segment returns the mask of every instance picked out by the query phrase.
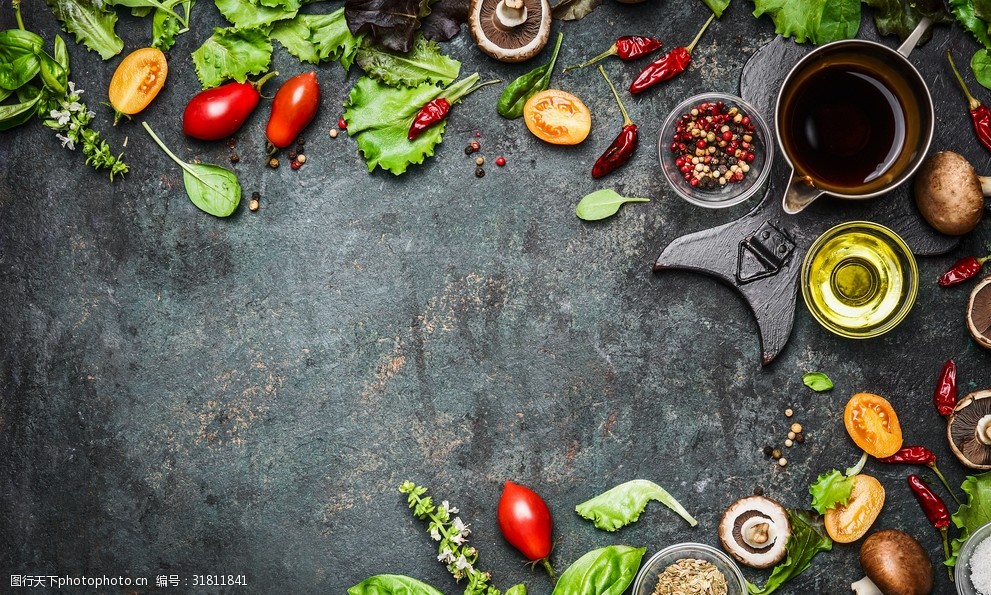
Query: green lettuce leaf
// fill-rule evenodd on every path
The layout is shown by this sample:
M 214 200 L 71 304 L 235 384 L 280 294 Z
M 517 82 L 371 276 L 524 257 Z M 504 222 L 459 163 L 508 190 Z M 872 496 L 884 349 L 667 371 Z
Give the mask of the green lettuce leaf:
M 74 35 L 77 42 L 82 44 L 90 50 L 97 52 L 105 61 L 123 50 L 124 42 L 115 32 L 117 17 L 116 13 L 99 0 L 46 0 L 53 13 L 65 31 Z
M 976 10 L 972 0 L 949 0 L 949 4 L 951 12 L 964 29 L 970 32 L 980 44 L 987 48 L 991 49 L 991 37 L 989 34 L 988 23 L 980 19 L 976 14 Z
M 952 22 L 953 18 L 945 8 L 941 0 L 915 0 L 909 3 L 902 0 L 864 0 L 864 3 L 873 8 L 874 21 L 878 30 L 881 35 L 896 35 L 903 40 L 907 38 L 918 24 L 922 17 L 929 17 L 936 24 L 942 24 Z M 920 45 L 931 39 L 933 27 L 929 27 L 920 41 Z
M 707 7 L 715 14 L 717 18 L 721 18 L 724 11 L 730 4 L 730 0 L 703 0 Z
M 831 551 L 833 542 L 827 534 L 821 517 L 809 511 L 789 509 L 788 513 L 792 528 L 792 533 L 786 544 L 786 559 L 774 568 L 763 587 L 747 582 L 750 595 L 767 595 L 775 591 L 788 581 L 808 569 L 814 556 L 821 551 Z
M 246 0 L 215 0 L 216 6 L 223 16 L 236 28 L 264 27 L 283 20 L 291 19 L 297 15 L 298 8 L 292 9 L 280 6 L 263 6 Z
M 960 529 L 960 535 L 952 540 L 950 559 L 946 562 L 946 566 L 955 566 L 960 549 L 972 531 L 991 521 L 991 471 L 977 476 L 967 476 L 962 485 L 962 489 L 967 496 L 967 501 L 950 517 L 955 526 Z
M 592 521 L 597 528 L 607 531 L 613 531 L 636 521 L 645 509 L 649 501 L 654 500 L 661 502 L 673 510 L 694 527 L 698 523 L 677 500 L 657 484 L 647 480 L 637 479 L 618 485 L 595 497 L 576 506 L 576 512 L 582 517 Z
M 413 87 L 426 83 L 449 85 L 459 76 L 461 63 L 444 55 L 436 42 L 426 40 L 422 35 L 415 35 L 412 50 L 408 53 L 400 53 L 384 49 L 374 43 L 364 42 L 357 52 L 356 61 L 367 75 L 391 86 Z
M 828 509 L 847 504 L 855 483 L 855 476 L 847 476 L 834 469 L 827 473 L 819 476 L 817 480 L 810 486 L 809 491 L 812 496 L 812 507 L 820 514 L 824 514 Z
M 276 23 L 270 35 L 286 48 L 289 53 L 306 62 L 313 63 L 329 60 L 339 61 L 345 69 L 349 69 L 358 50 L 362 37 L 355 37 L 350 31 L 344 18 L 344 10 L 342 8 L 326 15 L 302 14 L 293 19 Z
M 805 2 L 797 2 L 793 0 L 755 0 L 754 16 L 759 17 L 766 14 L 772 18 L 776 28 L 776 33 L 793 38 L 799 44 L 810 40 L 813 44 L 820 45 L 833 41 L 855 37 L 859 29 L 861 17 L 861 0 L 809 0 Z
M 273 47 L 268 35 L 260 29 L 217 28 L 210 37 L 192 55 L 194 65 L 199 79 L 204 89 L 217 86 L 229 79 L 244 83 L 251 74 L 259 74 L 267 70 Z

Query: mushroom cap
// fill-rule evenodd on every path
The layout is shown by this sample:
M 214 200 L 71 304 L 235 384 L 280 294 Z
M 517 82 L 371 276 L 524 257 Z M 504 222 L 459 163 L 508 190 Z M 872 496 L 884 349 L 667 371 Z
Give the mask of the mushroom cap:
M 775 501 L 763 496 L 751 496 L 738 500 L 730 505 L 723 514 L 719 526 L 719 536 L 724 549 L 740 563 L 753 568 L 762 569 L 771 567 L 783 560 L 786 555 L 786 544 L 791 534 L 791 525 L 787 512 L 784 507 Z
M 967 307 L 967 326 L 971 335 L 978 344 L 987 349 L 991 349 L 991 275 L 980 281 L 971 291 Z
M 480 49 L 489 56 L 504 62 L 520 62 L 531 58 L 539 53 L 548 42 L 551 26 L 551 8 L 548 0 L 471 0 L 468 17 L 468 23 L 473 38 Z M 519 25 L 505 20 L 507 14 L 511 15 L 518 14 L 525 15 L 525 19 Z M 507 6 L 521 1 L 523 6 L 518 12 Z
M 981 470 L 991 470 L 991 388 L 970 393 L 959 401 L 949 417 L 947 425 L 947 437 L 950 447 L 961 463 L 970 468 Z
M 862 544 L 859 555 L 860 564 L 865 573 L 884 595 L 927 595 L 933 591 L 933 571 L 932 564 L 925 550 L 914 537 L 903 531 L 893 529 L 880 531 L 869 536 Z
M 919 169 L 914 180 L 914 193 L 917 206 L 924 219 L 936 230 L 947 235 L 963 235 L 973 230 L 981 220 L 984 207 L 984 196 L 980 180 L 972 165 L 962 155 L 949 151 L 941 151 L 930 156 Z

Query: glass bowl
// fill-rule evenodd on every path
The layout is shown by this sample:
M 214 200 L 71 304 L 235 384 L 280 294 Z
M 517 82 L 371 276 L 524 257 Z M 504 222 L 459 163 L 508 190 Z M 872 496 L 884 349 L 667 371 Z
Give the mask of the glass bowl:
M 863 221 L 851 221 L 829 229 L 813 242 L 804 259 L 801 271 L 801 287 L 804 300 L 810 313 L 823 327 L 840 336 L 857 339 L 871 338 L 890 331 L 906 317 L 914 304 L 919 284 L 916 261 L 909 247 L 895 232 L 879 224 Z
M 991 523 L 988 523 L 974 531 L 961 548 L 956 562 L 954 574 L 954 580 L 956 587 L 956 593 L 959 595 L 977 595 L 978 593 L 971 579 L 971 557 L 979 544 L 991 538 Z
M 711 563 L 725 576 L 728 588 L 727 595 L 747 595 L 747 590 L 745 580 L 739 568 L 732 559 L 721 551 L 708 545 L 697 543 L 683 543 L 670 546 L 656 553 L 643 563 L 635 579 L 631 595 L 651 595 L 656 587 L 659 575 L 670 565 L 681 559 L 687 558 L 705 560 Z
M 692 96 L 678 104 L 669 114 L 662 125 L 658 142 L 660 165 L 669 184 L 680 197 L 695 205 L 710 208 L 725 208 L 744 202 L 764 187 L 770 173 L 774 152 L 774 139 L 766 121 L 756 108 L 741 98 L 730 94 L 711 92 Z M 753 160 L 746 163 L 749 168 L 742 181 L 725 183 L 712 189 L 704 189 L 689 183 L 676 160 L 681 153 L 671 151 L 678 125 L 682 122 L 684 115 L 701 104 L 723 102 L 726 111 L 735 108 L 744 116 L 749 117 L 754 130 L 750 147 L 745 150 L 753 154 Z M 716 146 L 721 139 L 716 138 Z M 690 140 L 686 145 L 692 145 Z

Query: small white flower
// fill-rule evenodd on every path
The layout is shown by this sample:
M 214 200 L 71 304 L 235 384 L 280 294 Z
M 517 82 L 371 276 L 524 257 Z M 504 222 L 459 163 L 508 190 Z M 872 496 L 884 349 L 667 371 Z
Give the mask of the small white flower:
M 86 115 L 87 118 L 91 119 L 96 117 L 96 113 L 95 112 L 91 110 L 87 110 Z
M 439 562 L 446 563 L 451 563 L 455 561 L 455 558 L 453 552 L 450 548 L 446 548 L 438 555 L 437 559 Z
M 468 561 L 464 555 L 460 555 L 454 563 L 456 568 L 459 570 L 466 570 L 470 572 L 472 569 L 472 565 Z
M 441 508 L 442 508 L 451 514 L 456 514 L 459 512 L 458 508 L 450 506 L 449 501 L 445 500 L 441 504 Z
M 430 530 L 430 534 L 433 540 L 437 541 L 441 541 L 442 537 L 441 533 L 437 527 L 435 527 Z
M 77 90 L 73 81 L 68 81 L 68 89 L 70 95 L 80 95 L 85 92 L 81 89 Z
M 59 111 L 57 110 L 50 110 L 50 117 L 58 122 L 57 123 L 61 126 L 68 124 L 71 118 L 71 114 L 66 110 Z
M 56 134 L 56 136 L 61 142 L 63 148 L 67 148 L 70 150 L 74 150 L 74 143 L 71 139 L 66 136 L 60 134 Z
M 77 101 L 73 101 L 64 106 L 70 113 L 75 113 L 83 110 L 83 106 Z
M 468 526 L 460 517 L 456 517 L 453 521 L 453 527 L 462 537 L 466 537 L 470 535 L 471 531 Z

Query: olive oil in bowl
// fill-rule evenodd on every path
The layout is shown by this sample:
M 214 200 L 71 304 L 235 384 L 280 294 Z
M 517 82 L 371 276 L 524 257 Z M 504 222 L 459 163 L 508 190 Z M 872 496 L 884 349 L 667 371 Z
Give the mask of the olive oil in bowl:
M 829 330 L 841 336 L 852 338 L 867 338 L 877 336 L 895 327 L 910 311 L 917 293 L 918 275 L 916 264 L 909 248 L 899 236 L 885 227 L 870 222 L 849 222 L 830 229 L 814 242 L 805 258 L 802 270 L 802 291 L 807 306 L 816 320 Z

